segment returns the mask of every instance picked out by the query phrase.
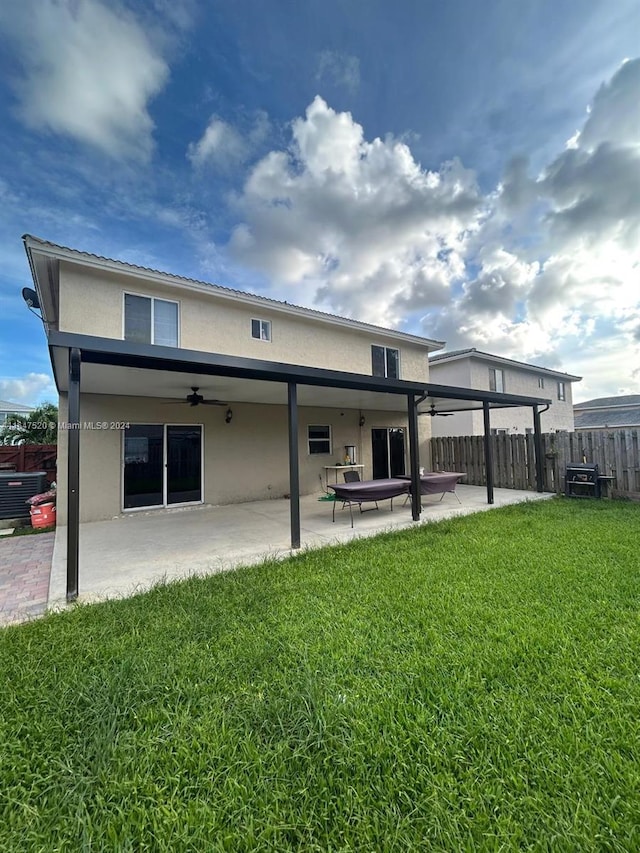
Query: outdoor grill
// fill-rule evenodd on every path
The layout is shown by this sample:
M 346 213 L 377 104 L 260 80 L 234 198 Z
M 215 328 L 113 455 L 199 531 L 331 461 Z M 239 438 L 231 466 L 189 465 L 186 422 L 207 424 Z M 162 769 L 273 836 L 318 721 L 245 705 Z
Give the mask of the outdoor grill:
M 599 473 L 598 465 L 590 463 L 569 463 L 566 468 L 565 483 L 565 495 L 568 497 L 601 497 L 601 480 Z

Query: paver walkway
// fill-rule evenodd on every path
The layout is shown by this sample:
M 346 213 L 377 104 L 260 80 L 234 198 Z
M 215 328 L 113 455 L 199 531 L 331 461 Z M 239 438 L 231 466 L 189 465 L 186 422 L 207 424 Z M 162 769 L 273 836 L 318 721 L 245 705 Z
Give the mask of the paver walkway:
M 5 538 L 0 538 L 0 625 L 24 621 L 44 613 L 48 600 L 50 576 L 55 536 L 54 532 Z

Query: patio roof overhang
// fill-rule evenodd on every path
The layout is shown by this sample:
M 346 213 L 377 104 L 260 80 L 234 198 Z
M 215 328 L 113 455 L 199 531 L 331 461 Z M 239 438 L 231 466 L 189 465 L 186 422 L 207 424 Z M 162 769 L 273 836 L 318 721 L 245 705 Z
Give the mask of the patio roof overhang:
M 67 392 L 69 388 L 68 353 L 75 347 L 82 353 L 82 393 L 109 394 L 144 397 L 182 397 L 196 384 L 204 395 L 237 402 L 287 405 L 287 384 L 294 382 L 298 387 L 298 405 L 397 411 L 405 411 L 407 396 L 414 395 L 417 401 L 417 415 L 429 414 L 432 404 L 439 411 L 452 412 L 488 408 L 548 406 L 552 402 L 547 399 L 403 380 L 389 379 L 348 372 L 169 347 L 165 347 L 63 332 L 50 332 L 49 345 L 56 384 L 59 391 Z

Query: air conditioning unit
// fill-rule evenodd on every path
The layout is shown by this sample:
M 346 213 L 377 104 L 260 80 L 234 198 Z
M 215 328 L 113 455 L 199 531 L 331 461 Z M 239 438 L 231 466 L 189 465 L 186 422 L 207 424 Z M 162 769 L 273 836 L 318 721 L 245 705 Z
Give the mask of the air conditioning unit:
M 14 472 L 10 473 L 0 472 L 0 519 L 30 517 L 30 508 L 26 501 L 35 495 L 45 492 L 48 488 L 46 472 Z

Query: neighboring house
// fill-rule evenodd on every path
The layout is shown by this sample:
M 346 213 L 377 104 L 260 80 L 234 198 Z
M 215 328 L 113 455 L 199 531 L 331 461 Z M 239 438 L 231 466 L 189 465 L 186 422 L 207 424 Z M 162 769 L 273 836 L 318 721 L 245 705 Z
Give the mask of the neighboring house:
M 574 405 L 575 430 L 595 430 L 636 428 L 640 427 L 640 395 L 629 395 L 625 396 L 599 398 Z
M 460 350 L 429 355 L 430 380 L 436 383 L 514 394 L 533 396 L 540 395 L 551 399 L 552 403 L 548 411 L 541 413 L 542 432 L 573 431 L 574 425 L 572 398 L 572 383 L 580 381 L 581 377 L 505 358 L 470 348 Z M 483 417 L 480 411 L 456 412 L 449 417 L 433 417 L 432 436 L 483 435 Z M 534 432 L 531 410 L 527 408 L 509 408 L 500 410 L 492 410 L 491 427 L 494 434 L 521 434 Z
M 31 407 L 16 403 L 4 401 L 0 400 L 0 429 L 4 426 L 6 422 L 11 421 L 12 416 L 28 416 L 34 409 Z
M 346 458 L 361 465 L 364 480 L 407 474 L 413 478 L 412 520 L 420 519 L 419 464 L 428 464 L 432 417 L 417 417 L 445 405 L 492 407 L 528 406 L 536 412 L 548 402 L 545 392 L 526 396 L 430 385 L 428 354 L 443 347 L 440 342 L 66 248 L 28 235 L 23 238 L 43 320 L 59 399 L 58 468 L 58 524 L 66 526 L 67 598 L 77 596 L 79 521 L 102 520 L 133 511 L 203 504 L 215 505 L 288 496 L 291 508 L 291 548 L 301 546 L 300 495 L 318 493 L 327 480 L 327 468 Z M 487 478 L 487 501 L 493 502 L 492 477 Z

